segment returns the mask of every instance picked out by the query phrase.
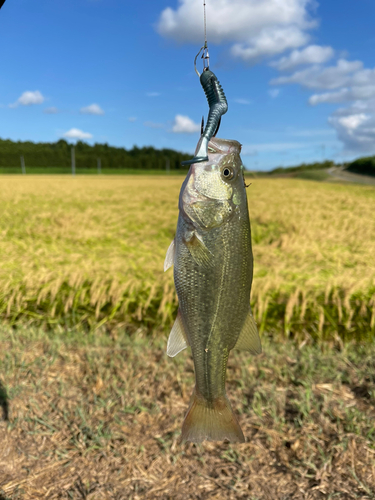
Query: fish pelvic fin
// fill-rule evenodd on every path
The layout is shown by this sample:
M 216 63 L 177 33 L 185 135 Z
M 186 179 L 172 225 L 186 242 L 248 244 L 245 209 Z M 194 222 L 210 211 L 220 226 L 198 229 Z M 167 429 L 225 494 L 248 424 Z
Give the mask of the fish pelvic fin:
M 253 317 L 250 310 L 249 310 L 243 326 L 238 339 L 234 347 L 235 349 L 248 351 L 254 354 L 260 354 L 262 351 L 261 343 L 258 331 L 257 326 Z
M 176 319 L 169 336 L 167 346 L 167 355 L 170 357 L 174 357 L 188 346 L 188 342 L 184 326 L 183 324 L 180 309 L 178 312 Z
M 183 442 L 187 441 L 199 443 L 205 440 L 210 441 L 223 441 L 226 439 L 232 442 L 246 442 L 243 433 L 235 415 L 234 414 L 229 401 L 225 394 L 214 401 L 213 404 L 208 403 L 203 397 L 199 395 L 195 388 L 188 411 L 183 422 L 181 440 Z
M 184 238 L 184 242 L 188 249 L 195 262 L 202 267 L 207 269 L 213 267 L 213 256 L 209 249 L 206 246 L 202 239 L 195 230 L 186 234 Z
M 174 263 L 175 251 L 175 239 L 173 239 L 167 251 L 164 264 L 164 272 L 168 270 Z

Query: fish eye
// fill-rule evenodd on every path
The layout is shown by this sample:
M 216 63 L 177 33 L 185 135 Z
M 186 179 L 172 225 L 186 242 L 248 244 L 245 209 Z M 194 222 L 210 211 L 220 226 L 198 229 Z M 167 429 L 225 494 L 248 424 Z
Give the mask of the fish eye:
M 233 179 L 235 174 L 233 168 L 229 166 L 225 166 L 222 170 L 222 175 L 226 180 L 230 180 Z

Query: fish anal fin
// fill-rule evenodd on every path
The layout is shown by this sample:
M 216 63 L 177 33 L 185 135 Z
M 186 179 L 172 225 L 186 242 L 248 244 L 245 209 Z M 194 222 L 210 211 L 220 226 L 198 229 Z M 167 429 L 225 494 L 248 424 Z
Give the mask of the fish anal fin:
M 201 237 L 195 231 L 191 231 L 186 234 L 184 238 L 184 242 L 188 249 L 195 262 L 202 267 L 209 268 L 213 266 L 213 255 L 206 246 Z
M 209 404 L 202 396 L 198 395 L 195 388 L 192 398 L 191 403 L 185 418 L 182 429 L 181 441 L 187 441 L 199 443 L 205 440 L 210 441 L 223 441 L 226 439 L 232 442 L 244 442 L 245 440 L 242 430 L 234 414 L 229 401 L 226 395 L 216 398 L 212 404 Z
M 164 272 L 168 270 L 174 263 L 175 251 L 175 239 L 173 239 L 167 251 L 164 263 Z
M 167 346 L 167 355 L 170 357 L 174 357 L 188 346 L 187 336 L 186 335 L 184 325 L 183 325 L 180 311 L 179 309 L 176 319 L 169 336 Z
M 236 344 L 233 348 L 241 350 L 249 351 L 253 354 L 258 354 L 262 352 L 261 342 L 260 339 L 256 323 L 250 311 L 249 311 L 240 334 Z

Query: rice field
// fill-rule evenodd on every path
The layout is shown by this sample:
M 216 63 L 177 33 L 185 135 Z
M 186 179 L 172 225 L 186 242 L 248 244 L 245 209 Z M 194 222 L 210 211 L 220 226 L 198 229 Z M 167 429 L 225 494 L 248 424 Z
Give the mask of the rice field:
M 3 323 L 59 329 L 74 328 L 87 331 L 99 328 L 114 332 L 122 328 L 134 330 L 143 324 L 150 331 L 158 327 L 168 328 L 175 316 L 177 303 L 171 270 L 163 274 L 163 263 L 166 251 L 174 235 L 178 215 L 177 204 L 182 177 L 150 176 L 34 176 L 1 176 L 0 189 L 0 316 Z M 254 277 L 251 301 L 254 314 L 261 330 L 276 336 L 333 340 L 339 343 L 343 340 L 373 338 L 375 326 L 375 189 L 371 186 L 344 185 L 296 179 L 255 179 L 248 190 L 249 208 L 252 226 L 254 262 Z

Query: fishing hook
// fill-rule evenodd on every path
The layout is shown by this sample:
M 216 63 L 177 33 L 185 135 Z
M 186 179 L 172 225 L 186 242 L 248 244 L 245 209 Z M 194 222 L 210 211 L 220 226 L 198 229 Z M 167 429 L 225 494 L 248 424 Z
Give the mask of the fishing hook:
M 209 70 L 209 56 L 207 42 L 205 42 L 204 46 L 202 46 L 198 53 L 195 57 L 194 62 L 194 66 L 196 74 L 197 74 L 199 78 L 201 75 L 197 69 L 196 62 L 198 57 L 201 53 L 202 52 L 201 58 L 203 61 L 203 71 Z

